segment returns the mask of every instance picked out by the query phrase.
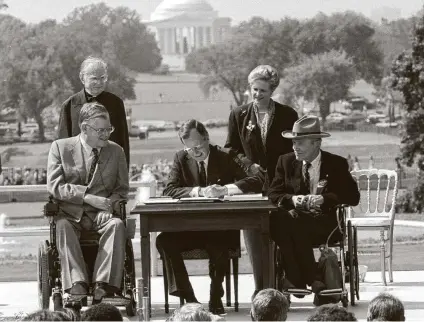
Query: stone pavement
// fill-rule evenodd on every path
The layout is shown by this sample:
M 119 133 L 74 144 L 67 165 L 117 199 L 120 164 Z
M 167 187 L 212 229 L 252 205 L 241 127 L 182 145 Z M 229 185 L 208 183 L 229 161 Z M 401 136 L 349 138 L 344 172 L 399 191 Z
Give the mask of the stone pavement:
M 424 271 L 399 271 L 394 273 L 394 282 L 385 287 L 381 284 L 380 272 L 368 272 L 364 283 L 360 287 L 360 300 L 355 307 L 349 307 L 349 310 L 353 311 L 359 320 L 365 321 L 368 302 L 380 292 L 387 291 L 399 297 L 405 305 L 407 321 L 422 321 L 424 317 Z M 0 283 L 0 317 L 11 317 L 20 312 L 28 313 L 37 309 L 37 282 L 16 282 L 14 283 Z M 238 313 L 234 312 L 234 308 L 226 308 L 227 314 L 224 318 L 228 321 L 250 320 L 249 313 L 250 297 L 253 290 L 253 278 L 251 274 L 241 274 L 239 278 L 239 295 L 240 309 Z M 152 301 L 153 305 L 152 320 L 164 321 L 167 316 L 164 312 L 163 277 L 154 277 L 152 281 Z M 312 304 L 313 297 L 309 296 L 303 299 L 293 298 L 291 309 L 288 316 L 288 320 L 305 320 L 314 308 Z M 193 276 L 191 280 L 198 299 L 203 303 L 207 303 L 209 294 L 209 276 Z M 170 297 L 171 310 L 179 305 L 178 298 Z M 130 319 L 136 321 L 137 316 Z

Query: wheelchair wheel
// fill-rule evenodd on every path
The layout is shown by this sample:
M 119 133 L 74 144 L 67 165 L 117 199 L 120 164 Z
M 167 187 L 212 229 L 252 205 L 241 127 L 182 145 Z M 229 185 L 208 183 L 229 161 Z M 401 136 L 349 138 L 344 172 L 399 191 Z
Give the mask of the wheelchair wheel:
M 352 226 L 353 234 L 353 247 L 354 251 L 353 256 L 354 256 L 355 274 L 355 288 L 356 298 L 359 302 L 360 299 L 359 294 L 359 290 L 360 284 L 359 286 L 360 281 L 359 276 L 359 263 L 357 247 L 358 246 L 357 239 L 357 227 Z
M 130 303 L 126 305 L 126 313 L 128 317 L 132 317 L 136 315 L 137 311 L 135 297 L 134 298 L 135 280 L 135 265 L 133 249 L 131 240 L 129 238 L 126 243 L 125 269 L 124 274 L 124 287 L 123 285 L 124 296 L 131 299 Z
M 38 291 L 39 305 L 40 309 L 48 309 L 49 307 L 51 291 L 51 287 L 49 281 L 49 254 L 47 241 L 43 241 L 39 244 L 38 255 Z
M 356 278 L 356 268 L 354 264 L 354 256 L 353 233 L 353 229 L 352 225 L 350 221 L 348 221 L 347 233 L 348 235 L 348 251 L 349 255 L 348 257 L 349 263 L 348 261 L 349 269 L 349 281 L 350 299 L 351 305 L 354 306 L 355 304 L 355 298 Z

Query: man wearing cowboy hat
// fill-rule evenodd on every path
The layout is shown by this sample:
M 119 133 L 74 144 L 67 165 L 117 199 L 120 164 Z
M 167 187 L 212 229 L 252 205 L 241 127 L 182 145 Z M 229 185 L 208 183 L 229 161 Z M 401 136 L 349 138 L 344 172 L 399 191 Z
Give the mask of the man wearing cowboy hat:
M 307 284 L 312 286 L 312 291 L 316 293 L 325 288 L 318 273 L 313 251 L 313 246 L 324 244 L 329 236 L 334 231 L 332 238 L 339 239 L 336 212 L 333 207 L 338 204 L 358 205 L 360 196 L 357 185 L 349 172 L 348 163 L 345 158 L 321 150 L 321 138 L 330 137 L 329 133 L 321 132 L 319 118 L 315 116 L 305 115 L 294 123 L 292 131 L 286 131 L 282 133 L 283 137 L 292 139 L 294 152 L 280 156 L 277 163 L 275 175 L 269 190 L 269 199 L 279 207 L 280 211 L 275 213 L 271 219 L 271 235 L 282 251 L 285 274 L 286 279 L 283 288 L 298 288 L 305 289 Z

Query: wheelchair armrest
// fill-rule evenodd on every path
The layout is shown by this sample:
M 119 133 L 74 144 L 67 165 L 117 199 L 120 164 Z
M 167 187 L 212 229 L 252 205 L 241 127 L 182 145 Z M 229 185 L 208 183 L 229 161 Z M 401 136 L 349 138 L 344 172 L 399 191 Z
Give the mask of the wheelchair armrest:
M 59 206 L 54 200 L 53 196 L 50 195 L 49 197 L 49 201 L 44 205 L 44 209 L 43 209 L 45 218 L 46 217 L 53 217 L 57 215 L 59 211 Z

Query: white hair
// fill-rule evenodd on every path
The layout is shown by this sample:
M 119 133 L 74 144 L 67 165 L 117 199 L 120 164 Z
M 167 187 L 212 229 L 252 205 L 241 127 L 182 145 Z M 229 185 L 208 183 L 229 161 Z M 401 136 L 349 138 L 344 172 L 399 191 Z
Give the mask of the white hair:
M 107 63 L 102 59 L 97 57 L 89 56 L 82 62 L 80 69 L 80 77 L 82 77 L 87 69 L 88 67 L 93 66 L 91 65 L 99 66 L 105 69 L 106 73 L 107 73 Z

